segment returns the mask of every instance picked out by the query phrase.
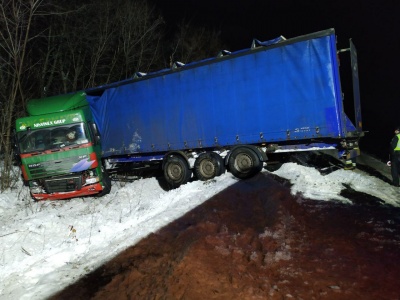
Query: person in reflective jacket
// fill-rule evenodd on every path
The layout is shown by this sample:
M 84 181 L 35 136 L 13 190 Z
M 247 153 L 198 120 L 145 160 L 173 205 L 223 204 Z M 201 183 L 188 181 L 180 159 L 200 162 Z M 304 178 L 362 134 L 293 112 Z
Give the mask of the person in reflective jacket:
M 389 166 L 391 166 L 391 173 L 394 187 L 395 186 L 400 186 L 399 184 L 400 162 L 400 126 L 397 126 L 394 132 L 395 134 L 390 143 L 390 160 L 388 163 Z

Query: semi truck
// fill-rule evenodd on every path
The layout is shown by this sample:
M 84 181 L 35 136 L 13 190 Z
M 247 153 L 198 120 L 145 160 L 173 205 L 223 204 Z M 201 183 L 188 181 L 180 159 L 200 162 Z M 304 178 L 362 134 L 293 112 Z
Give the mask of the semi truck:
M 234 52 L 221 51 L 216 57 L 186 64 L 176 62 L 170 68 L 146 74 L 138 72 L 129 79 L 71 93 L 27 101 L 27 116 L 16 120 L 16 150 L 20 161 L 23 179 L 35 200 L 54 200 L 93 195 L 102 196 L 111 190 L 111 174 L 122 169 L 140 170 L 152 168 L 158 168 L 170 187 L 175 188 L 193 179 L 208 180 L 220 175 L 227 170 L 239 179 L 247 179 L 260 172 L 268 161 L 268 157 L 300 151 L 335 150 L 339 159 L 349 160 L 359 155 L 359 139 L 363 136 L 358 81 L 357 52 L 351 40 L 349 48 L 338 50 L 335 29 L 325 30 L 288 39 L 281 37 L 265 42 L 253 40 L 250 48 Z M 350 52 L 351 62 L 348 69 L 352 79 L 354 117 L 351 121 L 345 111 L 338 56 L 345 51 Z

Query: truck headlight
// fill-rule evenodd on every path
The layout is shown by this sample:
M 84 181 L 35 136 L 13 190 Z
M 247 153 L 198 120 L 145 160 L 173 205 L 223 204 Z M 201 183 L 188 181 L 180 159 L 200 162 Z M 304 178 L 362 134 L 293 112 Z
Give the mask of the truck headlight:
M 30 190 L 32 194 L 35 194 L 42 193 L 42 189 L 38 182 L 34 181 L 33 180 L 30 184 Z
M 93 184 L 99 182 L 99 177 L 88 177 L 87 179 L 86 177 L 85 184 Z

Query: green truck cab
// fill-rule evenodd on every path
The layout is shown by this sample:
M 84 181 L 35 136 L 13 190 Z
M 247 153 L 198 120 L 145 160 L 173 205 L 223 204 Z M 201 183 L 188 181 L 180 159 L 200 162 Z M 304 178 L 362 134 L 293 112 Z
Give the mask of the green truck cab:
M 111 183 L 101 163 L 101 154 L 100 137 L 87 102 L 85 92 L 76 93 L 30 100 L 27 105 L 28 116 L 16 120 L 16 128 L 15 132 L 16 142 L 16 150 L 19 157 L 24 183 L 29 186 L 32 197 L 36 200 L 56 200 L 89 195 L 102 195 L 110 191 Z

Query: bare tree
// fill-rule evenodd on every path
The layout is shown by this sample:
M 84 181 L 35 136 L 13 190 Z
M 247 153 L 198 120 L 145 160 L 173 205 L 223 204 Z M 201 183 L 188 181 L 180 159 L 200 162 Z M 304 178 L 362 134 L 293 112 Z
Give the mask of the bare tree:
M 28 43 L 32 37 L 31 32 L 33 19 L 38 9 L 42 5 L 42 0 L 1 0 L 0 3 L 0 72 L 1 77 L 0 84 L 0 92 L 1 113 L 0 126 L 1 130 L 0 143 L 0 154 L 3 154 L 4 165 L 1 170 L 0 187 L 0 191 L 10 186 L 12 180 L 10 175 L 12 170 L 13 150 L 11 140 L 12 129 L 15 118 L 16 107 L 23 108 L 26 96 L 29 92 L 23 87 L 23 81 L 24 74 L 27 70 Z
M 171 44 L 173 47 L 170 51 L 171 53 L 169 59 L 170 67 L 176 61 L 186 63 L 212 57 L 217 55 L 219 51 L 225 49 L 220 37 L 221 32 L 214 29 L 209 29 L 205 27 L 199 27 L 193 26 L 184 20 L 180 25 L 175 35 L 174 40 Z
M 163 19 L 144 1 L 134 1 L 120 0 L 112 2 L 105 0 L 86 1 L 84 5 L 77 6 L 73 3 L 63 5 L 64 14 L 53 14 L 49 32 L 47 39 L 48 43 L 46 48 L 42 47 L 43 66 L 40 79 L 43 84 L 47 95 L 74 91 L 100 85 L 130 77 L 139 70 L 145 71 L 149 70 L 159 56 L 158 46 L 162 37 L 162 29 Z
M 127 78 L 133 75 L 134 72 L 140 71 L 147 72 L 153 69 L 159 68 L 158 59 L 161 55 L 159 46 L 163 35 L 161 27 L 164 23 L 163 19 L 149 5 L 144 2 L 125 2 L 125 5 L 120 5 L 116 14 L 118 26 L 121 29 L 119 43 L 119 54 L 120 60 L 125 66 L 120 76 L 123 78 Z

